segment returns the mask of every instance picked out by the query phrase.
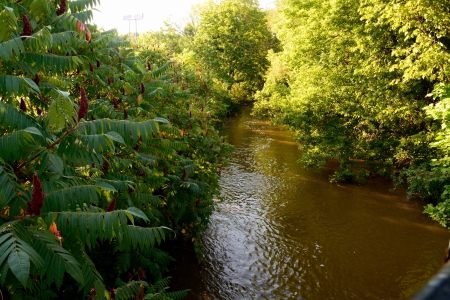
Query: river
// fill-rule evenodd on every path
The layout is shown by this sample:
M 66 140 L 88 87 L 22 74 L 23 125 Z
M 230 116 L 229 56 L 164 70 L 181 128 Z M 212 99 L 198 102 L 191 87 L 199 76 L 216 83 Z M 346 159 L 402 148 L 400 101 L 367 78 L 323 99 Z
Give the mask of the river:
M 250 116 L 249 109 L 244 109 L 242 115 L 231 118 L 222 132 L 236 148 L 231 159 L 231 165 L 221 179 L 223 194 L 228 200 L 218 204 L 219 211 L 212 216 L 210 228 L 202 236 L 204 247 L 204 261 L 200 264 L 186 254 L 182 256 L 173 274 L 176 280 L 173 284 L 176 288 L 191 288 L 189 299 L 407 299 L 419 290 L 440 268 L 450 234 L 422 213 L 424 203 L 416 199 L 408 199 L 402 191 L 391 192 L 393 181 L 380 178 L 370 179 L 365 185 L 349 184 L 332 184 L 327 180 L 334 167 L 332 163 L 320 173 L 305 169 L 296 163 L 300 155 L 292 133 Z

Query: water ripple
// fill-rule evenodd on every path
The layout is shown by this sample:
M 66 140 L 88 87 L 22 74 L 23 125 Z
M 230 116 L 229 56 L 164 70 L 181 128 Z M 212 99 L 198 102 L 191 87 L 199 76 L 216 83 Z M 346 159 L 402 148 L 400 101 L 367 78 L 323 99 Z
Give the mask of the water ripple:
M 375 182 L 368 186 L 331 185 L 325 175 L 306 171 L 295 163 L 299 156 L 296 146 L 289 142 L 292 135 L 244 115 L 229 131 L 231 141 L 236 147 L 228 173 L 224 174 L 221 183 L 223 196 L 231 200 L 218 205 L 219 211 L 212 216 L 210 227 L 202 238 L 205 249 L 205 265 L 202 274 L 207 291 L 214 299 L 405 299 L 417 291 L 438 268 L 442 250 L 445 246 L 447 233 L 422 215 L 420 205 L 411 201 L 406 203 L 402 196 L 390 194 L 387 183 Z

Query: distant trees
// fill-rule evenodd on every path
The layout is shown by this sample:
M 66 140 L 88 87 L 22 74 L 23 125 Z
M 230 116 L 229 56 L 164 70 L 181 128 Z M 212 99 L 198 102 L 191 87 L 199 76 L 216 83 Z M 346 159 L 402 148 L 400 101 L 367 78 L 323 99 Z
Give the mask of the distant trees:
M 279 42 L 272 30 L 270 30 L 267 18 L 274 19 L 278 16 L 271 12 L 260 10 L 258 1 L 252 0 L 225 0 L 221 1 L 209 1 L 203 4 L 194 6 L 189 17 L 184 23 L 170 20 L 165 23 L 165 27 L 158 31 L 144 34 L 139 36 L 138 43 L 144 47 L 152 47 L 165 51 L 169 54 L 187 61 L 198 70 L 204 70 L 207 74 L 204 80 L 207 87 L 220 93 L 221 100 L 227 103 L 231 112 L 235 109 L 238 102 L 253 100 L 254 93 L 263 87 L 264 83 L 263 77 L 269 66 L 267 55 L 270 49 L 279 49 Z
M 251 100 L 251 95 L 263 86 L 263 76 L 269 64 L 266 57 L 271 38 L 271 34 L 268 28 L 265 12 L 260 11 L 258 1 L 250 0 L 224 0 L 218 3 L 211 1 L 207 2 L 200 12 L 200 18 L 194 43 L 194 50 L 198 59 L 217 79 L 223 83 L 234 99 L 241 100 Z

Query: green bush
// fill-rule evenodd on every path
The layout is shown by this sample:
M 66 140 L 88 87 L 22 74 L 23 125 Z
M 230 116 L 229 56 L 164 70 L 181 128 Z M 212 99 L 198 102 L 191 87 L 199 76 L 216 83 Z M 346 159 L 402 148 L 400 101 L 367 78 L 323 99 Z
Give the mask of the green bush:
M 226 165 L 231 148 L 213 127 L 228 108 L 211 96 L 205 88 L 201 94 L 193 88 L 199 82 L 186 81 L 192 72 L 160 51 L 135 47 L 118 37 L 116 31 L 100 32 L 88 23 L 92 17 L 91 9 L 97 1 L 0 1 L 0 159 L 0 285 L 11 299 L 112 299 L 162 299 L 181 299 L 187 292 L 165 293 L 168 282 L 162 278 L 172 258 L 158 246 L 181 232 L 191 233 L 194 242 L 205 227 L 214 208 L 212 198 L 218 194 L 220 170 Z

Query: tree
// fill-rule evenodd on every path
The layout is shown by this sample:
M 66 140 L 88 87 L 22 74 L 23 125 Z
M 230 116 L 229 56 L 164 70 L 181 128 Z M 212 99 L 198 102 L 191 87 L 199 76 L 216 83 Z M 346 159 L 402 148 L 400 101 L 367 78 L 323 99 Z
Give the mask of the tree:
M 216 4 L 212 1 L 207 2 L 200 12 L 201 18 L 197 30 L 194 43 L 194 48 L 198 58 L 207 70 L 211 71 L 216 78 L 224 84 L 234 98 L 240 100 L 248 100 L 256 90 L 263 86 L 263 75 L 268 65 L 266 57 L 271 36 L 268 27 L 265 13 L 259 10 L 257 1 L 251 0 L 224 0 Z
M 271 66 L 266 75 L 266 85 L 256 96 L 255 113 L 272 117 L 275 121 L 287 124 L 296 130 L 300 148 L 304 150 L 301 161 L 308 166 L 323 166 L 330 159 L 337 158 L 341 166 L 332 176 L 331 180 L 361 180 L 372 174 L 390 175 L 395 177 L 397 186 L 407 180 L 407 189 L 410 193 L 433 202 L 425 208 L 432 218 L 447 226 L 450 213 L 449 196 L 450 177 L 448 169 L 448 124 L 449 70 L 446 63 L 450 58 L 449 46 L 450 6 L 446 0 L 416 1 L 412 0 L 392 1 L 371 0 L 363 1 L 307 1 L 281 0 L 279 6 L 278 36 L 283 47 L 283 52 L 270 54 Z
M 258 99 L 257 110 L 272 114 L 282 122 L 290 125 L 298 131 L 297 138 L 304 152 L 301 159 L 308 166 L 323 166 L 329 159 L 338 158 L 341 167 L 331 179 L 336 180 L 361 180 L 369 174 L 368 169 L 358 167 L 356 160 L 361 158 L 372 173 L 390 175 L 393 168 L 401 168 L 421 163 L 430 152 L 420 133 L 427 128 L 423 108 L 429 100 L 424 97 L 433 85 L 433 77 L 419 76 L 412 77 L 398 64 L 403 60 L 402 51 L 409 43 L 403 32 L 397 31 L 393 24 L 397 21 L 371 15 L 376 8 L 390 6 L 376 1 L 367 2 L 353 1 L 295 1 L 285 0 L 280 2 L 281 18 L 278 35 L 285 51 L 274 57 L 274 62 L 281 63 L 289 70 L 284 80 L 289 87 L 288 91 L 279 84 L 273 86 L 273 80 L 266 78 L 270 85 L 266 85 Z M 390 7 L 382 12 L 392 12 Z
M 97 1 L 13 1 L 0 2 L 0 197 L 0 274 L 2 292 L 12 299 L 85 299 L 152 299 L 163 295 L 171 299 L 180 299 L 186 292 L 170 294 L 162 291 L 168 283 L 162 277 L 171 260 L 170 256 L 158 247 L 169 236 L 182 230 L 196 238 L 205 227 L 214 208 L 213 197 L 218 194 L 218 172 L 226 162 L 230 147 L 212 126 L 221 105 L 211 105 L 204 111 L 202 102 L 183 87 L 184 82 L 180 65 L 168 59 L 164 53 L 143 48 L 134 50 L 113 31 L 100 32 L 88 23 L 92 16 L 91 8 Z
M 171 55 L 180 54 L 188 47 L 189 43 L 189 39 L 192 39 L 192 37 L 183 35 L 183 32 L 174 27 L 171 23 L 166 22 L 165 27 L 160 29 L 159 31 L 149 32 L 139 35 L 138 40 L 138 44 L 148 47 L 150 46 L 155 49 L 165 50 Z

